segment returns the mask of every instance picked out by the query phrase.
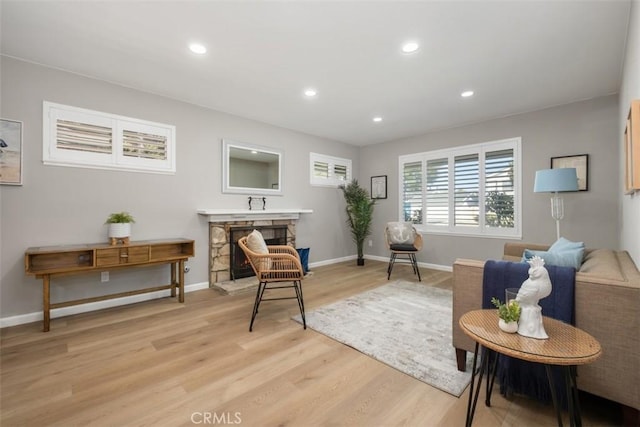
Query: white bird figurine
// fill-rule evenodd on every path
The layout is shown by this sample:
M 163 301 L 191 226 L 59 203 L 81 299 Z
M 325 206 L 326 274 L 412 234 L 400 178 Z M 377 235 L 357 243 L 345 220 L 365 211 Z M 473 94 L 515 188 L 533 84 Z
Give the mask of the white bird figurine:
M 529 278 L 524 281 L 517 295 L 516 299 L 519 303 L 521 307 L 521 314 L 518 326 L 518 334 L 529 337 L 541 339 L 549 338 L 544 329 L 542 318 L 541 308 L 538 303 L 540 299 L 544 298 L 550 295 L 552 287 L 548 272 L 544 266 L 544 260 L 537 256 L 535 256 L 528 261 L 530 267 L 528 271 Z

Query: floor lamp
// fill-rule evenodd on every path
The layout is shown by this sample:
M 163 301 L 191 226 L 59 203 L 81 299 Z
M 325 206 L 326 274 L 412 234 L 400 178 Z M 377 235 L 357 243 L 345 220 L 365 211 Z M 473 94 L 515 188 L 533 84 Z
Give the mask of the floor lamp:
M 535 177 L 534 192 L 548 192 L 553 193 L 551 200 L 551 214 L 556 222 L 556 227 L 557 239 L 560 239 L 560 221 L 564 216 L 563 198 L 558 194 L 559 192 L 578 191 L 578 182 L 576 168 L 558 168 L 537 171 Z

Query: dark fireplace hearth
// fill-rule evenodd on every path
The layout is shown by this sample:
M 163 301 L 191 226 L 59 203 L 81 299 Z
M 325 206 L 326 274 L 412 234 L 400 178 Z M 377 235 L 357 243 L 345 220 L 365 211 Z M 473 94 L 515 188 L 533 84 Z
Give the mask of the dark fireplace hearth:
M 278 225 L 276 226 L 239 227 L 232 227 L 229 232 L 230 244 L 230 272 L 231 280 L 234 280 L 255 275 L 251 266 L 243 252 L 237 243 L 239 239 L 250 234 L 255 229 L 261 232 L 267 245 L 287 245 L 287 225 Z

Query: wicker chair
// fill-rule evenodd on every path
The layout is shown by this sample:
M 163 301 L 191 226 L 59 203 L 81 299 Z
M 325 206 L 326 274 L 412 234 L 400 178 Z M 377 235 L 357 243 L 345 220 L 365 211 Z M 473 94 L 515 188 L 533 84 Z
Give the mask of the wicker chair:
M 297 252 L 294 248 L 284 245 L 276 245 L 266 246 L 269 253 L 259 253 L 250 249 L 247 243 L 247 236 L 238 239 L 238 244 L 245 254 L 252 267 L 259 282 L 249 329 L 251 331 L 261 302 L 271 300 L 297 299 L 304 329 L 306 329 L 306 322 L 304 304 L 301 281 L 304 277 L 303 269 Z M 295 296 L 288 297 L 264 298 L 264 294 L 266 290 L 278 289 L 293 288 L 295 291 Z M 281 285 L 287 282 L 292 282 L 288 285 Z
M 414 274 L 418 275 L 418 280 L 421 281 L 421 278 L 416 257 L 416 253 L 422 249 L 423 241 L 421 234 L 416 231 L 415 227 L 411 226 L 412 232 L 412 237 L 410 240 L 400 243 L 393 242 L 390 235 L 390 228 L 394 225 L 404 223 L 399 223 L 389 222 L 385 228 L 384 234 L 386 243 L 391 253 L 387 272 L 389 281 L 393 267 L 398 260 L 398 256 L 405 257 L 405 260 L 399 261 L 403 263 L 410 263 L 413 269 Z

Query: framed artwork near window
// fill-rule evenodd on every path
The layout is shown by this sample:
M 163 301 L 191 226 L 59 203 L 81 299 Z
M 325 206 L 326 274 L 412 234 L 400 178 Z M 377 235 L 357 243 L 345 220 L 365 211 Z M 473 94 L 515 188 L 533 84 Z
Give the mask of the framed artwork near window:
M 7 119 L 0 119 L 0 184 L 15 185 L 22 185 L 22 131 L 23 123 L 19 121 Z
M 588 191 L 588 176 L 589 154 L 580 154 L 582 155 L 577 155 L 557 157 L 551 157 L 551 169 L 564 168 L 575 168 L 577 173 L 578 181 L 578 187 L 579 191 Z
M 640 100 L 633 100 L 628 115 L 624 134 L 625 174 L 624 180 L 625 184 L 625 194 L 632 194 L 640 190 Z
M 375 176 L 371 177 L 371 199 L 387 199 L 387 178 L 386 174 L 381 176 Z

